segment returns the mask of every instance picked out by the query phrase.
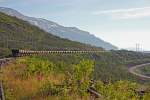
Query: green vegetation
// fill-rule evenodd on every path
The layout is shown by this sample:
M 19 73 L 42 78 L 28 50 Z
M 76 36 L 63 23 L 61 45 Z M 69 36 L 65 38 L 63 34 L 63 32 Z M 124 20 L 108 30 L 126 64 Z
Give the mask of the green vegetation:
M 0 58 L 9 57 L 7 56 L 11 55 L 11 51 L 7 48 L 0 48 Z
M 42 30 L 35 26 L 29 24 L 29 23 L 19 19 L 18 18 L 9 16 L 0 12 L 0 48 L 3 49 L 3 48 L 10 49 L 15 48 L 19 49 L 23 49 L 42 50 L 48 50 L 52 48 L 56 48 L 54 49 L 61 48 L 67 48 L 80 49 L 89 50 L 93 49 L 98 50 L 102 50 L 101 48 L 97 48 L 89 45 L 87 45 L 77 42 L 72 41 L 65 39 L 60 38 L 52 35 Z
M 137 52 L 125 51 L 124 49 L 119 51 L 113 51 L 102 53 L 80 54 L 52 54 L 45 57 L 40 56 L 32 57 L 19 58 L 16 62 L 10 64 L 6 67 L 1 70 L 3 74 L 1 78 L 3 79 L 4 83 L 6 98 L 9 100 L 44 100 L 42 99 L 55 100 L 90 100 L 90 94 L 86 91 L 91 85 L 90 83 L 91 79 L 97 82 L 91 86 L 95 89 L 101 94 L 101 99 L 106 100 L 140 100 L 141 97 L 144 100 L 148 100 L 150 97 L 149 91 L 142 97 L 137 91 L 141 83 L 148 86 L 150 82 L 150 80 L 142 80 L 135 76 L 129 73 L 128 68 L 134 65 L 150 62 L 150 55 Z M 66 50 L 72 49 L 93 50 L 103 50 L 100 48 L 98 48 L 76 42 L 71 41 L 57 37 L 45 32 L 34 26 L 33 26 L 26 22 L 16 18 L 0 13 L 0 58 L 6 57 L 10 55 L 10 49 L 15 48 L 21 49 L 44 50 L 49 50 L 50 48 Z M 146 67 L 141 70 L 147 74 L 150 69 Z M 150 89 L 149 87 L 146 89 Z
M 21 20 L 14 17 L 9 16 L 2 13 L 0 13 L 0 58 L 10 55 L 10 49 L 13 48 L 23 49 L 42 50 L 48 50 L 51 48 L 58 49 L 56 48 L 61 48 L 62 50 L 68 48 L 67 50 L 70 48 L 74 49 L 95 50 L 103 50 L 100 48 L 98 48 L 83 44 L 77 42 L 73 42 L 68 40 L 57 37 L 45 32 L 34 26 L 26 22 Z M 86 59 L 93 60 L 95 61 L 94 68 L 95 69 L 93 75 L 95 80 L 101 80 L 104 82 L 110 82 L 108 81 L 114 82 L 120 80 L 124 80 L 139 81 L 139 80 L 136 76 L 132 75 L 128 72 L 128 68 L 127 66 L 148 62 L 150 61 L 150 56 L 141 53 L 131 52 L 123 50 L 119 51 L 113 51 L 105 53 L 89 54 L 68 55 L 51 55 L 47 57 L 50 60 L 55 62 L 56 63 L 60 64 L 61 69 L 63 69 L 61 64 L 64 64 L 65 61 L 66 65 L 74 63 L 77 64 L 82 59 Z M 63 62 L 58 62 L 58 61 L 62 61 Z M 9 41 L 12 40 L 14 41 Z
M 15 62 L 10 64 L 4 68 L 2 70 L 3 73 L 2 77 L 4 83 L 6 99 L 9 100 L 44 100 L 42 99 L 51 100 L 83 100 L 90 100 L 90 95 L 88 91 L 87 93 L 87 89 L 91 86 L 101 94 L 101 97 L 98 99 L 107 100 L 140 100 L 140 98 L 143 98 L 143 100 L 148 100 L 149 96 L 150 93 L 148 92 L 143 96 L 140 95 L 137 90 L 142 86 L 138 83 L 126 81 L 119 81 L 113 82 L 115 83 L 110 82 L 106 84 L 98 79 L 93 85 L 90 84 L 90 80 L 93 79 L 94 67 L 94 63 L 96 62 L 87 59 L 83 59 L 78 63 L 67 64 L 66 62 L 60 61 L 59 60 L 56 64 L 54 60 L 49 60 L 48 58 L 44 57 L 27 57 L 25 58 L 20 58 Z
M 87 93 L 87 89 L 88 89 L 94 66 L 92 61 L 87 60 L 83 60 L 78 64 L 73 64 L 69 66 L 66 66 L 67 68 L 64 67 L 62 62 L 61 66 L 66 69 L 60 69 L 56 68 L 59 67 L 54 62 L 50 62 L 48 59 L 44 59 L 38 58 L 32 57 L 34 58 L 23 58 L 19 59 L 14 63 L 3 69 L 3 79 L 6 92 L 6 99 L 11 100 L 18 99 L 16 100 L 28 99 L 32 99 L 30 98 L 37 100 L 37 98 L 54 98 L 54 99 L 59 98 L 70 98 L 70 100 L 74 98 L 88 98 L 89 94 Z
M 96 82 L 95 88 L 100 92 L 98 93 L 101 93 L 105 98 L 105 100 L 140 100 L 140 96 L 133 90 L 136 90 L 138 88 L 138 84 L 129 82 L 127 81 L 119 81 L 115 83 L 114 84 L 110 83 L 107 85 L 106 85 L 100 81 Z
M 150 57 L 147 55 L 142 55 L 141 57 L 141 53 L 132 52 L 126 51 L 113 51 L 111 52 L 104 53 L 86 54 L 54 54 L 48 55 L 44 58 L 50 59 L 49 60 L 54 62 L 57 66 L 58 70 L 61 69 L 65 69 L 66 67 L 67 66 L 72 64 L 73 63 L 78 64 L 82 59 L 86 59 L 94 61 L 94 68 L 93 79 L 98 80 L 100 80 L 107 83 L 109 82 L 113 82 L 121 80 L 128 80 L 134 82 L 149 82 L 149 80 L 144 80 L 144 81 L 133 75 L 129 73 L 127 65 L 128 66 L 132 65 L 132 66 L 137 64 L 144 63 L 148 61 L 150 61 L 149 59 Z M 122 55 L 125 54 L 127 55 Z M 142 60 L 145 59 L 147 60 Z M 133 62 L 135 63 L 130 63 Z M 140 60 L 140 63 L 139 62 Z

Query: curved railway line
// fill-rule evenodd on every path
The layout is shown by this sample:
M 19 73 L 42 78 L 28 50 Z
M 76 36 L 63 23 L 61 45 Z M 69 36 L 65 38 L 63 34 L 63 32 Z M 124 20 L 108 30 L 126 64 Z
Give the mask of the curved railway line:
M 135 70 L 138 68 L 148 65 L 150 65 L 150 63 L 146 63 L 146 64 L 137 65 L 129 68 L 129 72 L 141 78 L 142 79 L 149 79 L 150 81 L 150 77 L 145 75 L 143 75 L 139 73 L 138 74 Z

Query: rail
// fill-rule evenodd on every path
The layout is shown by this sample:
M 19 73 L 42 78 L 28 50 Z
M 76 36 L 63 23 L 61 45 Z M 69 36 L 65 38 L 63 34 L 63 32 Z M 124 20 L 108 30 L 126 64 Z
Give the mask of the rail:
M 97 92 L 94 88 L 90 87 L 89 86 L 88 91 L 91 95 L 92 94 L 93 97 L 94 95 L 94 98 L 98 98 L 101 97 L 101 94 Z
M 5 100 L 5 96 L 3 86 L 3 82 L 4 81 L 0 80 L 0 100 Z M 0 59 L 0 72 L 1 70 L 2 66 L 4 65 L 8 62 L 12 60 L 14 58 L 2 58 L 4 59 Z M 0 74 L 1 74 L 2 73 L 0 73 Z

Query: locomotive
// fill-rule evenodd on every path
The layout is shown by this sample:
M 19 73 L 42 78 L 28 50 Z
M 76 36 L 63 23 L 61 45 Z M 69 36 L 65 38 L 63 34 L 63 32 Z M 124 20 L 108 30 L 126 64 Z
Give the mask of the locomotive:
M 19 50 L 17 49 L 13 49 L 11 50 L 12 52 L 12 56 L 15 57 L 19 56 Z

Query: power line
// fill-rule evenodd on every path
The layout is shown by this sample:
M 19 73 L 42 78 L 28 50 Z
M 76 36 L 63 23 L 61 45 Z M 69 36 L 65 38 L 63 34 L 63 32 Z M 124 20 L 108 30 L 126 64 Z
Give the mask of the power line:
M 142 52 L 143 50 L 142 45 L 138 43 L 136 45 L 135 51 L 136 49 L 136 52 Z
M 136 47 L 136 52 L 139 52 L 139 46 L 140 46 L 137 42 Z

